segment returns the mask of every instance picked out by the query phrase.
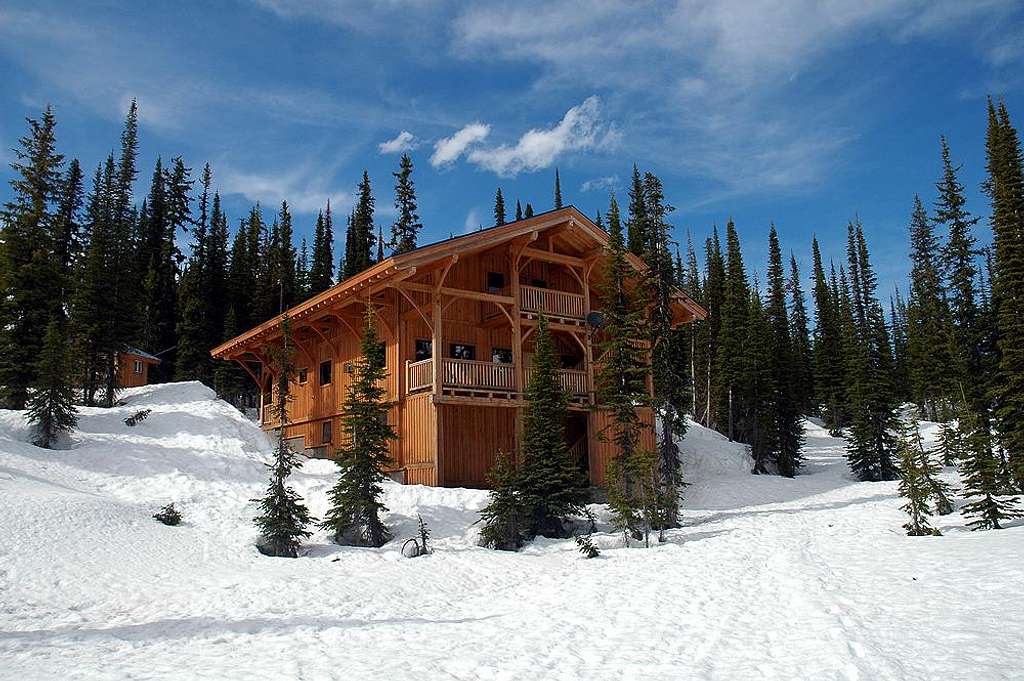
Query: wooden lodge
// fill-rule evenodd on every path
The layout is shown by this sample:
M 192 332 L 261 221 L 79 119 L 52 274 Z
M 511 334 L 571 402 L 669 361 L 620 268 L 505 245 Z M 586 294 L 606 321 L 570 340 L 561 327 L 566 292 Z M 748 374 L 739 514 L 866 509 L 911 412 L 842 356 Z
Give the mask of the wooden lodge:
M 150 368 L 161 363 L 160 359 L 150 354 L 136 348 L 129 348 L 117 354 L 118 378 L 118 386 L 123 387 L 136 387 L 148 385 Z
M 572 206 L 436 243 L 386 259 L 285 312 L 292 320 L 297 369 L 285 434 L 298 450 L 312 456 L 330 456 L 344 439 L 339 416 L 358 353 L 365 306 L 375 305 L 379 332 L 385 343 L 388 370 L 387 399 L 393 403 L 389 419 L 399 437 L 392 443 L 393 477 L 408 484 L 483 487 L 498 450 L 516 452 L 520 417 L 532 363 L 532 338 L 540 312 L 545 313 L 562 360 L 561 381 L 572 400 L 566 438 L 592 483 L 600 486 L 612 447 L 597 437 L 607 423 L 607 414 L 594 406 L 595 345 L 599 335 L 600 279 L 608 235 Z M 213 357 L 237 362 L 261 388 L 262 427 L 275 430 L 271 412 L 273 381 L 266 348 L 281 342 L 280 315 L 212 349 Z M 679 290 L 674 302 L 676 324 L 707 316 L 702 308 Z M 630 262 L 639 269 L 643 262 L 630 255 Z M 653 430 L 646 430 L 653 446 Z

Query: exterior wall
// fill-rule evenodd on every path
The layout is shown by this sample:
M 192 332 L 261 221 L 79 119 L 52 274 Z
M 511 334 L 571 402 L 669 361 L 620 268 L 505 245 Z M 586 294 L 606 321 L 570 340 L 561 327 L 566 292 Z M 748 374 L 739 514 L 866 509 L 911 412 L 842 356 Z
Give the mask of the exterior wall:
M 608 439 L 612 440 L 613 431 L 609 429 L 612 424 L 612 416 L 610 411 L 598 409 L 589 414 L 589 432 L 588 449 L 591 484 L 602 487 L 605 483 L 605 473 L 607 465 L 616 455 L 615 443 L 602 441 L 601 433 L 605 433 Z M 638 411 L 642 421 L 647 427 L 641 429 L 640 440 L 640 446 L 645 448 L 652 449 L 656 448 L 656 436 L 652 409 L 644 408 Z
M 488 473 L 495 463 L 498 451 L 513 452 L 517 446 L 516 408 L 506 407 L 447 404 L 437 405 L 442 433 L 440 462 L 443 469 L 443 481 L 446 486 L 473 487 L 486 487 Z
M 396 430 L 399 436 L 400 457 L 397 463 L 405 472 L 405 483 L 413 484 L 437 485 L 437 411 L 429 392 L 408 397 L 404 402 L 399 426 Z
M 136 387 L 143 386 L 148 384 L 148 374 L 152 361 L 141 358 L 135 355 L 119 355 L 118 360 L 118 379 L 121 387 Z M 135 373 L 134 366 L 136 361 L 140 361 L 142 365 L 142 374 Z

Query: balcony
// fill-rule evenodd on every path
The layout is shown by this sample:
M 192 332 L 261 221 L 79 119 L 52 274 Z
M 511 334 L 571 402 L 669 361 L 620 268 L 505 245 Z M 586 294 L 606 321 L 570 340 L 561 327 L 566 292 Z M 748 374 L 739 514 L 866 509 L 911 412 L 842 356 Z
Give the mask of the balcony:
M 530 286 L 521 286 L 521 310 L 528 312 L 542 312 L 546 315 L 558 318 L 580 320 L 584 319 L 587 313 L 584 295 Z
M 461 391 L 477 393 L 499 393 L 508 395 L 515 392 L 515 372 L 512 364 L 445 358 L 442 361 L 441 377 L 443 389 L 456 392 Z M 406 376 L 407 390 L 411 393 L 431 388 L 433 384 L 433 358 L 419 361 L 406 363 Z M 577 399 L 587 396 L 587 372 L 583 370 L 563 369 L 559 373 L 560 383 L 569 395 Z M 525 377 L 527 385 L 532 376 L 532 368 L 526 368 Z

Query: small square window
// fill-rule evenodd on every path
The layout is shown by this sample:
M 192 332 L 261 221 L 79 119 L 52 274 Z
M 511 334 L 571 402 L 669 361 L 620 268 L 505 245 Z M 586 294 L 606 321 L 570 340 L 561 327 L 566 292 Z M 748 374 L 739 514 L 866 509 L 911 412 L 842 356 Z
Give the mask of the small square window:
M 505 284 L 505 278 L 503 273 L 499 272 L 492 272 L 487 272 L 487 290 L 491 293 L 499 293 L 503 291 Z
M 415 342 L 415 361 L 419 361 L 431 358 L 432 356 L 432 341 L 430 340 L 417 339 Z
M 495 363 L 508 364 L 513 364 L 513 356 L 511 348 L 492 348 L 491 361 Z
M 308 368 L 299 368 L 297 374 L 298 385 L 303 385 L 307 383 L 308 379 Z
M 134 374 L 139 375 L 143 374 L 144 368 L 143 362 L 140 360 L 134 360 L 133 365 L 133 370 Z
M 332 422 L 329 420 L 325 420 L 327 421 L 322 422 L 321 433 L 321 442 L 326 444 L 332 442 Z
M 319 363 L 319 385 L 324 386 L 329 385 L 332 380 L 332 364 L 330 360 Z
M 542 279 L 534 278 L 536 279 L 531 279 L 531 286 L 538 288 L 547 288 L 548 286 L 546 280 Z
M 455 359 L 470 360 L 475 360 L 475 346 L 465 344 L 453 343 L 450 347 L 451 357 Z

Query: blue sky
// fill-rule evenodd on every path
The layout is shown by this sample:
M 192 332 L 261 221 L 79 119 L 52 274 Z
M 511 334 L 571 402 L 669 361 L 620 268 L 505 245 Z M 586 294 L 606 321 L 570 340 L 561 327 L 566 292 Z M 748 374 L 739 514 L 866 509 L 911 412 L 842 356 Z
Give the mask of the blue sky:
M 233 224 L 258 199 L 270 213 L 285 198 L 293 207 L 299 234 L 310 234 L 316 211 L 329 197 L 338 214 L 347 210 L 363 168 L 370 170 L 382 225 L 393 221 L 392 175 L 402 148 L 413 156 L 425 242 L 492 223 L 493 192 L 500 185 L 510 207 L 517 197 L 541 211 L 551 207 L 554 167 L 560 168 L 564 198 L 589 214 L 606 207 L 610 189 L 623 198 L 632 162 L 663 177 L 680 241 L 689 229 L 700 244 L 714 225 L 736 219 L 750 270 L 764 271 L 768 224 L 774 220 L 784 244 L 807 266 L 811 233 L 817 234 L 827 255 L 841 257 L 847 220 L 858 214 L 868 232 L 883 286 L 889 287 L 906 273 L 906 225 L 915 191 L 930 205 L 939 171 L 939 134 L 948 135 L 975 213 L 986 214 L 988 205 L 978 190 L 984 171 L 985 95 L 1003 96 L 1018 124 L 1024 122 L 1024 4 L 1001 0 L 730 1 L 449 3 L 442 0 L 257 0 L 133 3 L 0 0 L 0 141 L 5 196 L 9 150 L 25 128 L 23 120 L 51 102 L 57 112 L 60 149 L 91 169 L 116 143 L 127 102 L 137 96 L 141 115 L 141 192 L 145 192 L 155 156 L 181 156 L 197 171 L 209 160 Z

